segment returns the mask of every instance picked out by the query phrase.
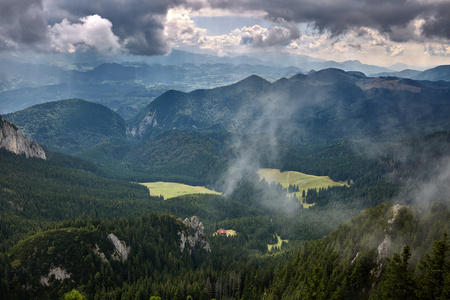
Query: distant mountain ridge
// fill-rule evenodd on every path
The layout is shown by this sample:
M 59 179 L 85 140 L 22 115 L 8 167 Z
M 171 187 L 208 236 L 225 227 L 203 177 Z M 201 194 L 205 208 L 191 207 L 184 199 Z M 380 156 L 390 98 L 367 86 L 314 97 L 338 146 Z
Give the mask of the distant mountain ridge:
M 282 77 L 290 77 L 296 74 L 333 68 L 349 71 L 362 72 L 368 76 L 391 76 L 421 80 L 450 81 L 447 73 L 437 72 L 433 75 L 410 69 L 414 67 L 399 64 L 393 65 L 392 69 L 362 63 L 356 60 L 340 62 L 330 61 L 302 55 L 254 53 L 233 57 L 225 57 L 174 50 L 170 55 L 146 58 L 125 56 L 112 60 L 106 57 L 97 57 L 91 53 L 82 54 L 85 64 L 77 60 L 73 61 L 63 55 L 54 61 L 41 60 L 39 65 L 16 59 L 0 58 L 0 114 L 15 112 L 37 104 L 64 99 L 78 98 L 106 105 L 127 120 L 132 118 L 152 100 L 168 90 L 173 89 L 186 92 L 198 89 L 208 89 L 232 84 L 252 75 L 257 75 L 272 82 Z M 399 71 L 403 67 L 408 68 Z
M 293 135 L 304 138 L 317 138 L 326 140 L 334 136 L 362 136 L 368 133 L 387 135 L 391 130 L 418 133 L 430 126 L 437 130 L 443 130 L 450 124 L 449 83 L 436 84 L 432 82 L 408 80 L 391 77 L 383 78 L 370 78 L 359 72 L 347 72 L 337 69 L 326 69 L 306 75 L 299 74 L 288 79 L 284 78 L 271 83 L 258 76 L 252 76 L 235 84 L 208 90 L 199 90 L 188 93 L 173 91 L 166 92 L 152 102 L 131 121 L 131 133 L 145 139 L 158 132 L 176 128 L 191 130 L 219 129 L 231 132 L 245 132 L 253 134 L 275 130 L 281 135 Z M 420 128 L 419 123 L 427 125 Z
M 450 65 L 443 65 L 427 70 L 426 70 L 412 77 L 413 79 L 418 80 L 422 80 L 437 81 L 441 80 L 450 82 Z
M 71 154 L 84 151 L 113 139 L 115 144 L 133 137 L 139 140 L 148 140 L 163 132 L 175 130 L 226 132 L 244 134 L 267 134 L 292 141 L 309 141 L 315 143 L 325 143 L 334 137 L 358 139 L 368 137 L 389 138 L 398 135 L 422 134 L 447 129 L 450 124 L 449 83 L 411 80 L 392 77 L 370 78 L 359 72 L 347 72 L 337 69 L 327 69 L 305 75 L 299 74 L 289 78 L 282 78 L 272 83 L 258 76 L 254 75 L 233 84 L 212 89 L 201 89 L 188 93 L 172 90 L 164 93 L 139 112 L 128 124 L 117 114 L 104 106 L 77 99 L 59 101 L 38 105 L 6 116 L 18 126 L 29 137 L 55 150 Z M 124 157 L 127 146 L 116 150 L 118 156 Z

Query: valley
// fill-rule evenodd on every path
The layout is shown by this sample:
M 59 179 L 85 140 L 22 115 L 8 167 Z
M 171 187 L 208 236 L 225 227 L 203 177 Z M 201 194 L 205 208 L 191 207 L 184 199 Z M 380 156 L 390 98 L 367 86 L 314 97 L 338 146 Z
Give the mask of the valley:
M 0 300 L 447 300 L 450 293 L 450 0 L 359 1 L 355 0 L 236 1 L 214 0 L 164 1 L 122 0 L 0 0 Z
M 450 113 L 449 82 L 386 77 L 369 77 L 360 72 L 329 68 L 303 74 L 293 68 L 256 68 L 267 77 L 244 73 L 236 77 L 213 78 L 196 90 L 194 74 L 186 83 L 185 89 L 152 91 L 152 95 L 130 88 L 131 97 L 102 94 L 64 100 L 41 94 L 46 103 L 23 102 L 1 118 L 0 176 L 0 299 L 60 299 L 69 293 L 78 293 L 89 299 L 149 299 L 155 297 L 170 299 L 260 299 L 265 295 L 270 299 L 388 299 L 391 292 L 402 292 L 391 285 L 407 273 L 410 299 L 425 299 L 434 292 L 447 298 L 447 279 L 434 286 L 432 265 L 448 278 L 449 210 Z M 126 85 L 143 77 L 157 85 L 152 65 L 103 64 L 84 74 L 72 73 L 84 85 L 85 76 L 92 76 L 107 89 L 112 81 L 124 83 L 120 92 L 128 91 Z M 163 78 L 170 87 L 183 81 L 193 66 L 183 65 L 172 70 L 174 78 Z M 217 77 L 225 66 L 204 65 L 195 72 L 210 68 Z M 33 95 L 41 86 L 27 90 Z M 42 85 L 52 83 L 42 77 Z M 160 72 L 170 67 L 158 66 Z M 12 151 L 23 147 L 27 151 Z

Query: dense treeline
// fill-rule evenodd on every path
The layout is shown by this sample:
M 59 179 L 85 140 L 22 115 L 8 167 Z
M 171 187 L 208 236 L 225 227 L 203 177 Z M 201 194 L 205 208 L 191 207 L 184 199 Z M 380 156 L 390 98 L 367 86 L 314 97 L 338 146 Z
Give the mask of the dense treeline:
M 111 299 L 149 298 L 156 295 L 164 299 L 186 299 L 189 295 L 196 299 L 260 299 L 264 293 L 270 299 L 368 299 L 385 299 L 389 296 L 401 300 L 402 284 L 409 285 L 412 299 L 431 299 L 448 297 L 449 256 L 450 250 L 448 238 L 442 233 L 450 229 L 448 222 L 449 213 L 435 206 L 425 212 L 418 212 L 407 206 L 400 207 L 395 214 L 391 204 L 383 204 L 375 208 L 370 209 L 322 239 L 307 243 L 301 252 L 292 256 L 294 249 L 273 254 L 261 255 L 261 251 L 246 244 L 247 234 L 239 234 L 234 237 L 208 236 L 212 252 L 196 249 L 181 252 L 179 246 L 180 241 L 178 232 L 185 227 L 175 217 L 154 214 L 136 219 L 77 221 L 71 221 L 60 223 L 54 227 L 20 243 L 9 252 L 9 256 L 2 256 L 2 297 L 7 299 L 14 295 L 19 298 L 57 298 L 75 288 L 90 299 L 102 298 Z M 113 233 L 126 243 L 131 249 L 128 260 L 124 262 L 110 260 L 105 262 L 91 250 L 98 245 L 108 259 L 113 250 L 105 237 L 107 233 Z M 73 280 L 55 281 L 55 286 L 51 288 L 40 285 L 37 278 L 29 274 L 47 274 L 52 263 L 71 268 Z M 388 258 L 384 261 L 377 250 L 386 238 L 387 233 L 393 242 L 385 254 Z M 31 281 L 33 288 L 23 289 Z
M 0 270 L 2 274 L 2 298 L 39 298 L 56 299 L 75 288 L 90 299 L 98 298 L 119 299 L 137 298 L 147 299 L 155 295 L 167 299 L 185 299 L 189 295 L 196 299 L 224 299 L 256 297 L 261 294 L 271 281 L 276 265 L 284 260 L 283 256 L 273 257 L 263 257 L 243 244 L 246 238 L 244 235 L 228 238 L 220 236 L 210 236 L 211 252 L 191 247 L 181 252 L 179 232 L 187 228 L 172 216 L 151 214 L 137 219 L 123 219 L 115 221 L 94 220 L 90 221 L 74 221 L 59 223 L 54 229 L 45 231 L 23 241 L 11 249 L 8 256 L 2 256 L 5 268 Z M 130 248 L 130 253 L 126 262 L 114 261 L 109 256 L 114 252 L 105 235 L 111 232 L 123 239 Z M 71 280 L 55 281 L 53 288 L 42 286 L 39 282 L 40 276 L 44 276 L 56 265 L 71 272 Z M 93 249 L 98 246 L 109 262 L 102 260 L 100 256 L 94 254 Z
M 159 197 L 150 197 L 147 188 L 140 185 L 121 181 L 105 179 L 96 175 L 102 173 L 93 164 L 85 162 L 79 159 L 47 151 L 48 160 L 43 160 L 31 158 L 27 159 L 23 156 L 18 156 L 4 150 L 0 149 L 0 225 L 0 248 L 3 252 L 23 237 L 26 232 L 35 232 L 50 222 L 80 218 L 94 218 L 101 217 L 106 218 L 130 216 L 139 216 L 143 213 L 152 211 L 151 201 L 158 201 Z

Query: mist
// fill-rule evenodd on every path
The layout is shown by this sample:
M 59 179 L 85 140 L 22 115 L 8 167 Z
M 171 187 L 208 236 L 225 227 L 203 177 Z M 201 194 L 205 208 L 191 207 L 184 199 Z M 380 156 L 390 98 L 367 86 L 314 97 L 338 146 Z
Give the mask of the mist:
M 277 165 L 277 161 L 279 161 L 283 137 L 289 136 L 295 131 L 299 132 L 299 128 L 294 128 L 291 124 L 292 116 L 301 108 L 302 100 L 298 101 L 296 107 L 292 107 L 292 102 L 288 95 L 278 95 L 270 91 L 261 97 L 246 100 L 240 108 L 236 119 L 238 123 L 244 121 L 245 127 L 236 133 L 228 140 L 228 148 L 230 149 L 232 158 L 229 163 L 226 171 L 220 180 L 219 185 L 224 194 L 229 196 L 235 193 L 238 186 L 242 181 L 260 181 L 257 173 L 259 169 Z M 260 195 L 259 204 L 270 211 L 279 211 L 288 215 L 298 211 L 301 205 L 295 195 L 289 195 L 286 190 L 274 184 L 270 184 L 264 180 L 253 186 Z

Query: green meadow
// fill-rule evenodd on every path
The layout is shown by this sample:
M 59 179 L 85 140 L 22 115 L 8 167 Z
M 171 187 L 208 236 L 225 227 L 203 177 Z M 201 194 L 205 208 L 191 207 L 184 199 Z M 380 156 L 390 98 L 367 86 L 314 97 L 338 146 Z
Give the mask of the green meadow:
M 280 183 L 283 187 L 287 189 L 290 185 L 299 187 L 299 192 L 295 193 L 297 197 L 302 203 L 305 209 L 311 205 L 303 203 L 302 194 L 303 190 L 313 189 L 313 188 L 317 189 L 335 186 L 342 186 L 346 185 L 346 182 L 336 182 L 327 176 L 316 176 L 294 171 L 289 171 L 281 172 L 277 169 L 270 169 L 267 168 L 263 169 L 259 169 L 257 173 L 258 173 L 260 180 L 264 179 L 265 181 L 270 182 Z
M 192 186 L 184 184 L 171 182 L 164 182 L 160 181 L 158 182 L 140 183 L 146 187 L 150 190 L 150 195 L 155 196 L 163 196 L 165 200 L 176 197 L 189 194 L 214 194 L 221 195 L 221 193 L 208 189 L 202 186 Z

